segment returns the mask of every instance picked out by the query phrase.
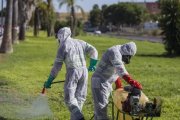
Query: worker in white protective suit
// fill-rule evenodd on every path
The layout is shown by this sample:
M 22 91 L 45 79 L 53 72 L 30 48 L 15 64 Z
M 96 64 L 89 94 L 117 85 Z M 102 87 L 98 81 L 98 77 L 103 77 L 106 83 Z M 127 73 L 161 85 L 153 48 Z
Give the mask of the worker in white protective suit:
M 88 70 L 90 71 L 94 71 L 95 70 L 95 66 L 97 62 L 98 57 L 98 53 L 95 47 L 81 40 L 71 38 L 71 32 L 70 28 L 66 27 L 64 27 L 59 30 L 57 34 L 57 37 L 60 44 L 54 64 L 48 79 L 47 80 L 44 85 L 45 88 L 50 88 L 52 82 L 56 77 L 58 73 L 61 69 L 64 61 L 66 68 L 66 78 L 64 86 L 64 96 L 65 102 L 71 114 L 71 120 L 84 120 L 84 117 L 81 110 L 82 110 L 83 104 L 86 99 L 87 92 L 88 76 Z M 90 56 L 90 65 L 88 69 L 86 67 L 86 55 L 89 54 Z
M 110 93 L 112 90 L 112 83 L 115 82 L 116 84 L 116 88 L 118 88 L 122 87 L 120 78 L 122 78 L 128 83 L 132 86 L 139 89 L 142 89 L 142 87 L 140 83 L 135 80 L 132 79 L 129 74 L 125 68 L 124 64 L 129 64 L 130 62 L 131 57 L 135 55 L 137 48 L 136 49 L 136 44 L 133 42 L 129 42 L 129 43 L 121 45 L 116 45 L 108 49 L 107 50 L 103 55 L 92 77 L 92 88 L 92 92 L 94 103 L 94 119 L 97 120 L 108 120 L 107 111 L 108 100 Z

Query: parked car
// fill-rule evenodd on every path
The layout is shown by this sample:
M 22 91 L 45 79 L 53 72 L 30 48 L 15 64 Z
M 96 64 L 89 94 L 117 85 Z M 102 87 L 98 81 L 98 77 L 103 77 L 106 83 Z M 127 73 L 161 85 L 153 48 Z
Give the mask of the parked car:
M 96 35 L 101 35 L 101 31 L 99 30 L 95 30 L 94 33 Z

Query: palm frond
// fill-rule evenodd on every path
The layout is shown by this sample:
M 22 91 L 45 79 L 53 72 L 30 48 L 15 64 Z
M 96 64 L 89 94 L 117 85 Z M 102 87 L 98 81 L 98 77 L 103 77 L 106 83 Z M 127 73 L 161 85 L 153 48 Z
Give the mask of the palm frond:
M 82 7 L 78 5 L 75 6 L 77 10 L 81 10 L 79 11 L 81 12 L 83 17 L 85 17 L 85 13 Z

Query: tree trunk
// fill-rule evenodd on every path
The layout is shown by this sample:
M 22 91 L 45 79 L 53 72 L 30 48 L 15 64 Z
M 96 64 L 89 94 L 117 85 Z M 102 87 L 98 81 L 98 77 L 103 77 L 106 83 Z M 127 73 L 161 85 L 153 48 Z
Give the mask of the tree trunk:
M 24 39 L 25 41 L 25 31 L 26 25 L 25 20 L 26 22 L 26 16 L 25 12 L 26 6 L 23 0 L 19 0 L 18 5 L 19 3 L 19 40 L 23 41 Z
M 19 29 L 18 22 L 18 0 L 14 0 L 13 3 L 13 13 L 12 26 L 12 39 L 13 45 L 15 43 L 19 43 L 18 38 L 18 33 Z
M 48 4 L 47 9 L 48 7 L 48 20 L 47 31 L 47 35 L 48 37 L 52 36 L 54 32 L 53 31 L 53 25 L 54 27 L 53 23 L 54 25 L 53 18 L 49 18 L 53 15 L 51 15 L 51 10 L 49 9 L 53 8 L 52 1 L 53 0 L 47 0 Z
M 39 8 L 36 7 L 34 14 L 34 36 L 38 36 L 39 32 L 40 20 L 39 12 Z
M 76 16 L 74 6 L 72 6 L 71 9 L 71 16 L 72 16 L 71 20 L 71 24 L 72 36 L 75 36 L 76 32 Z
M 53 36 L 53 32 L 54 34 L 53 29 L 53 23 L 50 19 L 47 26 L 47 35 L 48 37 Z
M 12 41 L 12 16 L 13 4 L 13 0 L 7 0 L 7 7 L 6 11 L 7 11 L 5 19 L 5 29 L 4 31 L 2 44 L 0 48 L 0 53 L 11 53 L 13 52 Z
M 18 0 L 19 2 L 18 1 L 19 5 L 19 18 L 20 18 L 19 20 L 20 24 L 19 22 L 20 26 L 19 24 L 20 27 L 19 30 L 20 28 L 19 33 L 19 40 L 25 40 L 25 34 L 27 26 L 27 24 L 31 18 L 32 17 L 32 13 L 35 7 L 34 6 L 34 1 L 36 0 Z
M 19 30 L 20 28 L 19 33 L 19 40 L 20 40 L 24 41 L 25 39 L 26 24 L 25 23 L 21 23 L 23 24 L 20 24 L 20 26 Z
M 2 28 L 4 24 L 3 17 L 4 19 L 3 10 L 3 4 L 4 4 L 3 0 L 2 0 L 1 5 L 1 26 Z M 1 30 L 1 32 L 2 32 L 2 31 Z
M 51 30 L 50 23 L 48 21 L 47 30 L 47 36 L 50 37 L 51 35 Z

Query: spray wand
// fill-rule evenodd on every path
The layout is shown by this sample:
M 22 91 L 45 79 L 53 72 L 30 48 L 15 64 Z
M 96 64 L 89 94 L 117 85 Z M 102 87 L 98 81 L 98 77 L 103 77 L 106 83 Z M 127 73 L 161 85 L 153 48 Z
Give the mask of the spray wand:
M 46 89 L 44 86 L 41 92 L 42 95 L 45 95 Z M 50 83 L 52 84 L 61 83 L 62 82 L 66 82 L 64 81 L 57 81 L 55 82 Z

